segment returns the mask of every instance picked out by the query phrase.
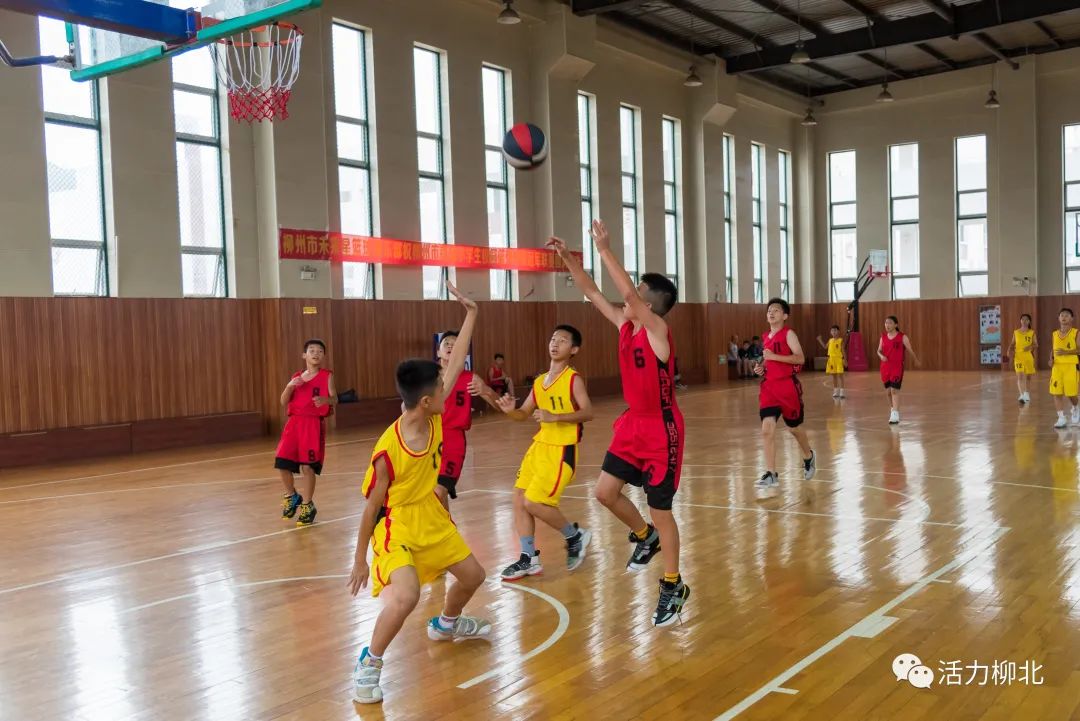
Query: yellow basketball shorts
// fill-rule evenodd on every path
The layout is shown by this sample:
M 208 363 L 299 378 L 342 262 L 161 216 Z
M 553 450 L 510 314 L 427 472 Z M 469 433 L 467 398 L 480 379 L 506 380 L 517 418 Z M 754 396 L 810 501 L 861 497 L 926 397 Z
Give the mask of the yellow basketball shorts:
M 1077 365 L 1073 364 L 1055 364 L 1052 369 L 1050 388 L 1050 394 L 1056 396 L 1076 397 L 1080 388 L 1080 372 Z
M 845 373 L 842 358 L 832 358 L 828 358 L 825 373 L 831 375 L 841 375 Z
M 1017 353 L 1014 358 L 1014 368 L 1016 373 L 1021 373 L 1027 375 L 1033 375 L 1035 372 L 1035 360 L 1033 354 L 1029 353 Z
M 534 441 L 527 451 L 518 472 L 515 487 L 524 490 L 526 499 L 533 502 L 555 507 L 559 506 L 559 500 L 565 487 L 573 482 L 575 477 L 578 453 L 578 445 L 560 446 Z
M 401 507 L 390 509 L 389 513 L 376 524 L 371 543 L 374 555 L 371 567 L 371 582 L 372 596 L 377 597 L 385 587 L 391 583 L 391 574 L 403 567 L 410 566 L 414 568 L 421 585 L 432 582 L 446 569 L 470 556 L 472 552 L 443 508 L 439 505 L 441 517 L 433 512 L 426 518 L 411 514 Z

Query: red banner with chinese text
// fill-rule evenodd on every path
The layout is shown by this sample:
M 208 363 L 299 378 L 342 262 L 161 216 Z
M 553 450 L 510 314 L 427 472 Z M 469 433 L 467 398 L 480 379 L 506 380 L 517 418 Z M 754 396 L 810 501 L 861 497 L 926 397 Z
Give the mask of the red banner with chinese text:
M 512 270 L 536 272 L 560 272 L 565 270 L 565 266 L 553 250 L 532 248 L 497 248 L 448 244 L 432 244 L 394 239 L 351 235 L 326 231 L 315 231 L 281 228 L 279 232 L 279 259 L 381 263 L 391 265 L 440 266 L 474 269 Z M 575 256 L 581 261 L 582 253 L 574 252 Z

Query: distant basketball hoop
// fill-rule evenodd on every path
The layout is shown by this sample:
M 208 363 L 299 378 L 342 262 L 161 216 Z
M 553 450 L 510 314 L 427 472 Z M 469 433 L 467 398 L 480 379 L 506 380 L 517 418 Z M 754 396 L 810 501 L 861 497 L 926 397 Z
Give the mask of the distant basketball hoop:
M 869 250 L 868 264 L 869 266 L 868 271 L 870 276 L 875 278 L 884 277 L 889 275 L 888 258 L 888 252 L 885 250 Z
M 276 22 L 252 28 L 236 35 L 218 40 L 215 55 L 217 70 L 221 83 L 226 87 L 230 114 L 235 120 L 253 122 L 283 120 L 288 118 L 288 104 L 291 94 L 291 89 L 299 74 L 303 33 L 299 27 L 287 22 Z

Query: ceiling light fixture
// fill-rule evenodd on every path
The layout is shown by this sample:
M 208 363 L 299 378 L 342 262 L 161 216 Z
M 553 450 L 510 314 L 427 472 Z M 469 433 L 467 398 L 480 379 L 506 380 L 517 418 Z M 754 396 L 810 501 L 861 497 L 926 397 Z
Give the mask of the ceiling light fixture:
M 797 6 L 797 20 L 798 30 L 797 41 L 795 45 L 795 49 L 789 61 L 795 64 L 808 64 L 811 60 L 810 55 L 806 52 L 805 47 L 801 38 L 801 0 L 799 0 Z
M 801 125 L 805 127 L 812 127 L 817 125 L 818 123 L 817 119 L 813 116 L 812 108 L 808 106 L 804 117 L 801 122 Z
M 888 88 L 888 83 L 886 82 L 881 85 L 882 89 L 876 98 L 876 102 L 881 103 L 890 103 L 894 101 L 894 98 Z
M 519 15 L 513 8 L 513 0 L 504 0 L 504 8 L 497 17 L 497 21 L 499 24 L 510 25 L 521 23 L 521 19 Z
M 689 72 L 683 83 L 684 87 L 690 87 L 694 88 L 703 86 L 703 82 L 700 76 L 696 73 L 696 69 L 694 65 L 690 65 Z
M 995 88 L 996 70 L 996 63 L 993 63 L 992 70 L 991 87 L 989 91 L 988 98 L 984 104 L 984 108 L 994 110 L 998 109 L 1001 105 L 999 100 L 997 97 Z

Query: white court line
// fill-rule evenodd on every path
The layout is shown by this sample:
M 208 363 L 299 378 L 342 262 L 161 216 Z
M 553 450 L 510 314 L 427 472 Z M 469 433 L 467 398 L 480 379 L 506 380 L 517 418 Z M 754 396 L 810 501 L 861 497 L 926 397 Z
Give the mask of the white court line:
M 730 721 L 772 692 L 787 693 L 780 690 L 787 681 L 853 636 L 872 619 L 876 623 L 885 623 L 881 617 L 942 576 L 968 563 L 999 540 L 1010 529 L 1005 527 L 996 527 L 992 531 L 988 541 L 975 548 L 968 551 L 931 573 L 918 580 L 897 596 L 859 621 L 771 680 L 766 684 L 718 717 L 713 721 Z
M 557 612 L 559 621 L 557 627 L 545 641 L 527 653 L 518 657 L 517 663 L 522 664 L 546 650 L 556 643 L 565 633 L 569 624 L 569 614 L 566 606 L 557 599 L 543 592 L 527 586 L 516 584 L 501 584 L 501 588 L 509 588 L 525 592 L 538 597 L 550 604 Z M 504 665 L 459 684 L 457 688 L 466 689 L 500 675 L 506 672 L 508 668 Z
M 287 577 L 227 585 L 224 590 L 230 590 L 299 581 L 304 581 L 349 578 L 347 574 L 337 574 L 333 575 L 326 575 Z M 180 600 L 201 595 L 202 591 L 178 595 L 126 609 L 122 613 L 131 613 L 163 605 Z M 220 605 L 230 602 L 232 598 L 213 605 Z
M 279 481 L 277 476 L 263 477 L 187 483 L 140 487 L 114 489 L 77 493 L 55 495 L 5 501 L 0 501 L 0 506 L 5 505 L 18 504 L 31 502 L 72 498 L 120 493 L 128 493 L 167 489 L 172 489 L 251 482 Z M 322 473 L 319 478 L 342 475 L 357 475 L 362 476 L 365 472 L 357 471 Z
M 835 514 L 744 506 L 699 504 L 679 502 L 678 507 L 685 507 L 741 511 L 759 513 L 773 513 L 828 518 L 840 520 L 869 521 L 914 525 L 923 525 L 954 528 L 981 528 L 977 526 L 955 523 L 914 519 L 889 518 L 868 516 L 840 515 Z M 478 489 L 469 489 L 477 493 L 502 494 L 513 494 L 514 490 Z M 580 496 L 562 495 L 560 498 L 582 500 L 593 500 L 592 496 Z

